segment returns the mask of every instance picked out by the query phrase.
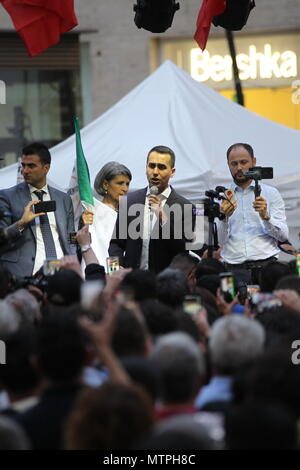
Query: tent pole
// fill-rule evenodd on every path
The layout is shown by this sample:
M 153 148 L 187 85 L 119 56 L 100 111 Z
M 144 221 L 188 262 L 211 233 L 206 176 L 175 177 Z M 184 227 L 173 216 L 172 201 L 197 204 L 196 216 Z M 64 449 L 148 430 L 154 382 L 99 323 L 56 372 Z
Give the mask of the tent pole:
M 226 29 L 226 36 L 232 60 L 233 74 L 238 104 L 244 106 L 244 99 L 241 82 L 240 81 L 238 69 L 236 59 L 236 53 L 235 48 L 234 39 L 232 31 Z

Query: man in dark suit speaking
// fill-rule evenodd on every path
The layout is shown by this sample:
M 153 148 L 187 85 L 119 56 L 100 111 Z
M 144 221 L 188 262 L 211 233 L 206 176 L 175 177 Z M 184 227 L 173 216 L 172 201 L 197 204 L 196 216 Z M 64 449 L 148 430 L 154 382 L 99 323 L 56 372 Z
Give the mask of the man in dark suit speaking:
M 43 143 L 34 143 L 24 148 L 22 154 L 22 172 L 25 181 L 13 187 L 0 191 L 0 212 L 5 215 L 0 219 L 0 228 L 5 231 L 7 242 L 6 246 L 1 245 L 0 265 L 6 268 L 18 278 L 30 276 L 39 270 L 46 258 L 59 258 L 66 254 L 72 254 L 75 250 L 69 243 L 69 233 L 74 231 L 74 220 L 72 202 L 68 195 L 47 185 L 46 177 L 50 168 L 51 160 L 50 152 Z M 39 213 L 35 214 L 32 207 L 39 201 L 56 200 L 56 208 L 55 212 Z
M 120 198 L 119 212 L 113 237 L 110 243 L 109 252 L 110 256 L 118 256 L 122 266 L 143 269 L 149 269 L 157 273 L 167 267 L 176 254 L 189 250 L 189 245 L 193 240 L 193 230 L 195 217 L 193 213 L 193 205 L 186 199 L 181 196 L 169 185 L 169 180 L 175 175 L 175 154 L 170 148 L 163 146 L 156 146 L 150 150 L 147 157 L 146 174 L 149 184 L 146 188 L 130 193 L 125 197 Z

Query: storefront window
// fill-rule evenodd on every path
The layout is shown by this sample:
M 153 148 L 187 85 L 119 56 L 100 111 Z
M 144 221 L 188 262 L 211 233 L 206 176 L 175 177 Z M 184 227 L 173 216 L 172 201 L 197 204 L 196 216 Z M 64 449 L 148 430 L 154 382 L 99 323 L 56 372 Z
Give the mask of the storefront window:
M 6 104 L 0 104 L 0 150 L 1 166 L 14 163 L 17 159 L 23 146 L 32 141 L 41 141 L 51 147 L 65 139 L 73 133 L 73 116 L 81 116 L 80 72 L 79 67 L 71 68 L 61 69 L 61 62 L 55 70 L 55 62 L 51 61 L 47 70 L 47 62 L 45 61 L 39 64 L 42 68 L 34 68 L 34 63 L 29 62 L 30 68 L 22 68 L 17 66 L 18 62 L 14 63 L 14 68 L 8 69 L 0 67 L 0 80 L 5 84 Z M 24 60 L 19 62 L 25 66 Z

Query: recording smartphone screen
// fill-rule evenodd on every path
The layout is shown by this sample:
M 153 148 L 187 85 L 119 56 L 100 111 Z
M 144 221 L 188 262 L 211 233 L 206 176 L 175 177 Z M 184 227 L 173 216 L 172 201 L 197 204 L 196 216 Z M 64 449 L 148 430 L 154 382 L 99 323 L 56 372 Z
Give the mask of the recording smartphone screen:
M 100 280 L 94 280 L 92 281 L 86 281 L 82 283 L 81 288 L 81 307 L 84 309 L 89 309 L 92 305 L 98 295 L 100 294 L 104 287 L 104 283 Z
M 50 200 L 52 201 L 43 201 L 34 205 L 35 211 L 35 213 L 48 212 L 52 212 L 56 210 L 56 201 L 54 200 Z
M 43 274 L 46 276 L 51 276 L 55 274 L 55 272 L 59 270 L 60 268 L 60 260 L 56 259 L 48 258 L 44 260 L 43 267 Z
M 297 253 L 296 258 L 296 267 L 298 276 L 300 276 L 300 253 Z
M 119 270 L 120 269 L 119 258 L 120 257 L 115 256 L 111 256 L 106 259 L 107 265 L 107 273 L 110 275 Z
M 251 303 L 253 307 L 254 307 L 257 313 L 261 313 L 263 310 L 268 309 L 275 307 L 281 306 L 282 304 L 281 300 L 277 298 L 274 294 L 270 293 L 253 293 L 251 297 Z
M 186 295 L 184 299 L 183 306 L 183 310 L 187 313 L 191 315 L 194 315 L 198 313 L 201 308 L 202 304 L 201 301 L 201 297 L 196 295 Z
M 220 273 L 219 276 L 220 276 L 221 292 L 223 296 L 225 301 L 229 303 L 234 299 L 235 295 L 234 282 L 234 278 L 232 273 L 230 272 L 226 272 L 228 273 Z
M 247 290 L 248 298 L 249 298 L 255 293 L 259 293 L 260 291 L 260 286 L 258 285 L 249 285 L 247 286 Z
M 254 166 L 256 167 L 252 167 L 248 170 L 259 172 L 260 177 L 258 178 L 261 179 L 273 179 L 273 169 L 272 167 L 268 167 Z

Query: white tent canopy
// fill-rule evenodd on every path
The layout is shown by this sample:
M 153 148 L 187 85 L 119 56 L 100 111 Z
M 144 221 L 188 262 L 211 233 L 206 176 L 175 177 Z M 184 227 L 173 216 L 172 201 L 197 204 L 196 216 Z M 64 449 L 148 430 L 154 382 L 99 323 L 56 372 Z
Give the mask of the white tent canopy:
M 150 76 L 101 116 L 81 130 L 81 134 L 83 147 L 90 171 L 92 183 L 100 168 L 108 161 L 114 160 L 124 164 L 130 168 L 133 174 L 132 190 L 146 185 L 145 168 L 145 160 L 149 149 L 156 145 L 167 145 L 176 152 L 176 173 L 172 181 L 173 185 L 180 194 L 192 200 L 198 199 L 206 189 L 221 185 L 227 186 L 231 181 L 226 159 L 226 150 L 233 142 L 249 142 L 254 148 L 258 166 L 274 166 L 274 179 L 265 182 L 278 187 L 285 201 L 291 237 L 295 245 L 299 246 L 297 234 L 300 230 L 300 160 L 299 156 L 300 142 L 300 132 L 278 124 L 263 118 L 228 100 L 206 86 L 194 80 L 185 72 L 168 60 Z M 68 189 L 75 158 L 75 141 L 74 135 L 51 149 L 52 163 L 48 178 L 55 186 L 64 190 Z M 16 185 L 17 164 L 15 164 L 0 170 L 0 188 Z

